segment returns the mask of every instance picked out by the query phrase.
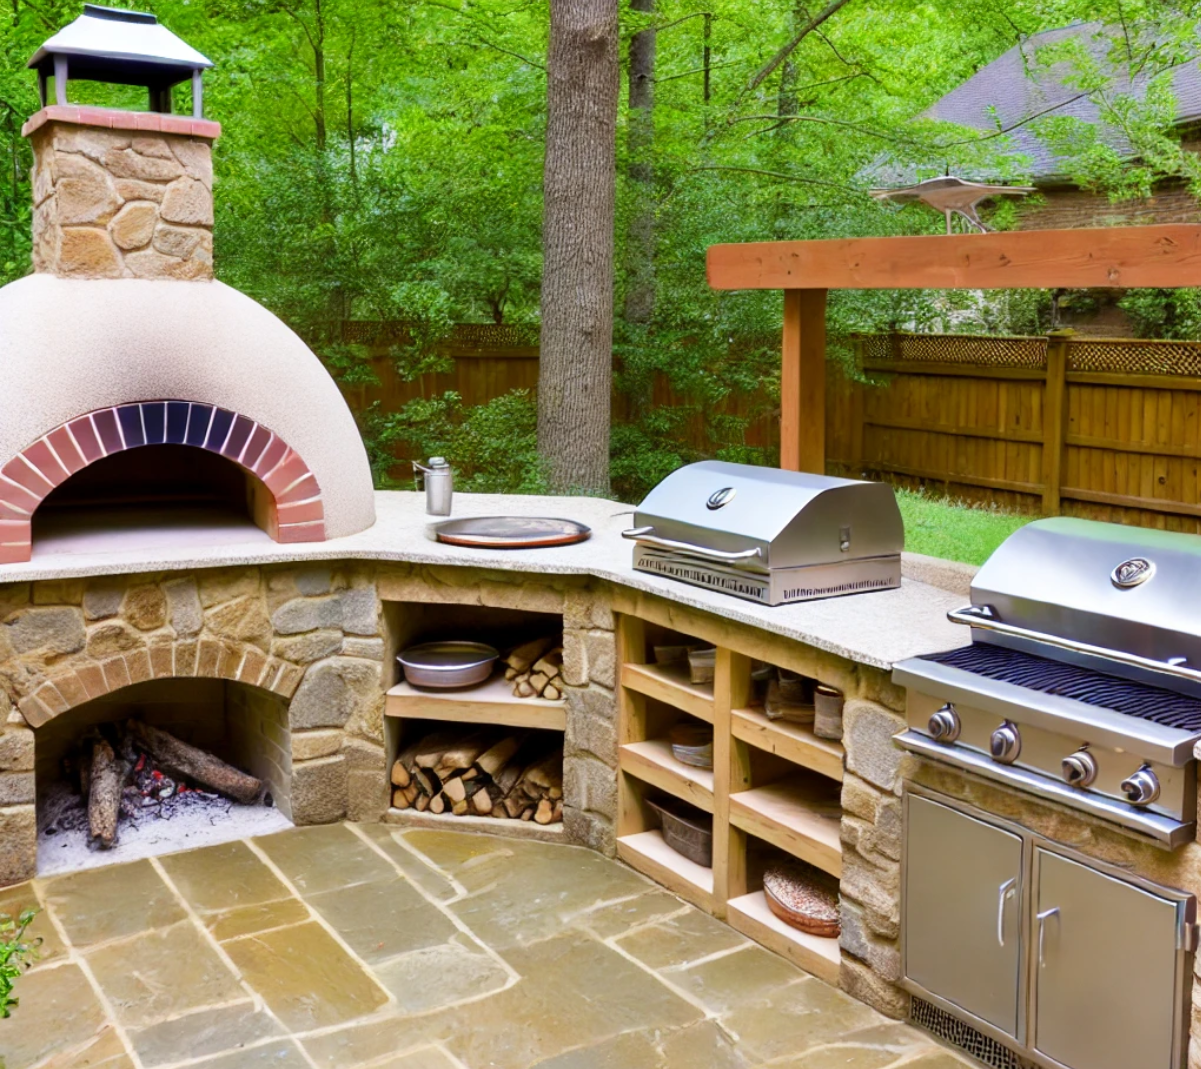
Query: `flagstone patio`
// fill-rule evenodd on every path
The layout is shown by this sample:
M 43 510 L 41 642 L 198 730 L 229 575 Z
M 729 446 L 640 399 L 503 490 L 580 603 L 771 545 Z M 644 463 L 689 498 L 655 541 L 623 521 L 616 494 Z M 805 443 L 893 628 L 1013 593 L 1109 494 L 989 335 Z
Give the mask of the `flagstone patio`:
M 821 1069 L 959 1069 L 966 1064 L 918 1031 L 883 1017 L 761 948 L 622 865 L 584 849 L 460 833 L 345 824 L 301 829 L 38 881 L 0 892 L 0 912 L 38 904 L 44 909 L 31 931 L 43 937 L 40 962 L 18 982 L 20 1008 L 0 1026 L 0 1065 L 5 1069 L 150 1069 L 186 1065 L 204 1069 L 452 1069 L 658 1069 L 662 1067 Z

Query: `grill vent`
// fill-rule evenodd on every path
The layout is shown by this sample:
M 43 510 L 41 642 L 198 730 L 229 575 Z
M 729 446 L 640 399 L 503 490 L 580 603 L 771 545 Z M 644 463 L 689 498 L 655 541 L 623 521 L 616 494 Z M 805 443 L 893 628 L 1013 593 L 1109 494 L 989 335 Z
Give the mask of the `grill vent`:
M 1034 1063 L 1020 1056 L 956 1017 L 917 997 L 911 999 L 911 1021 L 937 1038 L 968 1054 L 982 1063 L 995 1069 L 1037 1069 Z
M 924 658 L 981 676 L 1101 707 L 1169 727 L 1187 731 L 1201 731 L 1201 700 L 1157 687 L 1103 674 L 1096 671 L 993 645 L 979 643 Z

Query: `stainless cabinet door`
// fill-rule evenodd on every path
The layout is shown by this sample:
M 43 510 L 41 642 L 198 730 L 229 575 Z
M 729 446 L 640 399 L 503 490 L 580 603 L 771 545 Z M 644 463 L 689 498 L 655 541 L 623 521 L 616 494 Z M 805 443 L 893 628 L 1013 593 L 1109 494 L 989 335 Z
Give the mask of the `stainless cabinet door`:
M 1015 835 L 912 793 L 907 799 L 903 916 L 905 974 L 910 980 L 1011 1036 L 1018 1036 L 1023 842 Z
M 1173 1069 L 1173 1043 L 1176 1024 L 1177 904 L 1040 848 L 1036 852 L 1035 924 L 1032 933 L 1034 989 L 1034 1049 L 1065 1065 L 1089 1069 Z

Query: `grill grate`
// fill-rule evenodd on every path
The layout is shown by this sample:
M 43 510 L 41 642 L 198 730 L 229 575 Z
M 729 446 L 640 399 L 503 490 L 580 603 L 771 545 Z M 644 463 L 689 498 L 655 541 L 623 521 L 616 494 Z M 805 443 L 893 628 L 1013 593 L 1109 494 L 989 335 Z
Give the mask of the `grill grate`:
M 982 1063 L 995 1069 L 1036 1069 L 1035 1064 L 1015 1053 L 970 1025 L 920 998 L 914 997 L 911 1003 L 911 1021 L 934 1036 L 968 1054 Z
M 1007 648 L 985 644 L 975 644 L 924 658 L 981 676 L 1098 706 L 1165 726 L 1187 731 L 1201 731 L 1201 700 L 1157 687 L 1128 680 Z

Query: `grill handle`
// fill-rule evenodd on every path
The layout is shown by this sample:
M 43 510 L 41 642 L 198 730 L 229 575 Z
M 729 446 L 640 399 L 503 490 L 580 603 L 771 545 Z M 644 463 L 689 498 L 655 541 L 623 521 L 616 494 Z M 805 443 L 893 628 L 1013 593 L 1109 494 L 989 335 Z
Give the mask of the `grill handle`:
M 1201 684 L 1201 671 L 1185 666 L 1183 657 L 1162 661 L 1119 650 L 1094 645 L 1069 638 L 1041 632 L 1001 622 L 992 606 L 968 606 L 947 612 L 947 618 L 952 622 L 1027 640 L 1073 652 L 1095 656 L 1148 671 Z
M 704 558 L 725 562 L 734 562 L 754 559 L 763 555 L 760 546 L 741 551 L 722 551 L 653 535 L 654 526 L 643 526 L 622 531 L 622 538 L 641 541 L 658 548 L 680 551 Z

